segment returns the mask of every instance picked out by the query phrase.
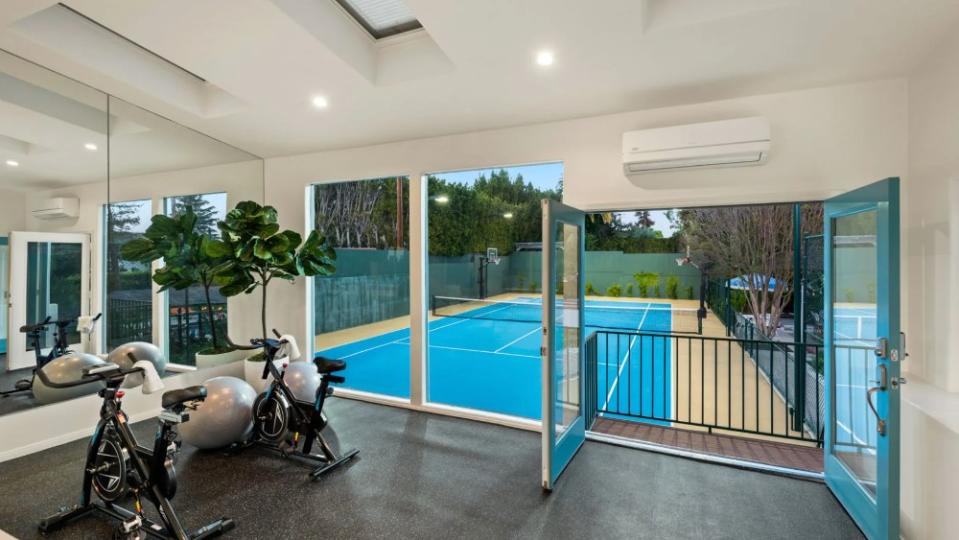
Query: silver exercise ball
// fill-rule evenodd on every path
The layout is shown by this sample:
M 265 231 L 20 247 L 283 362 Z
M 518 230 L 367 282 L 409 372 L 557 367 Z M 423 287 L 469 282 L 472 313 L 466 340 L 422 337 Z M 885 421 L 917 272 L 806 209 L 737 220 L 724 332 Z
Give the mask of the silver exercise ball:
M 189 420 L 179 426 L 179 433 L 183 442 L 201 449 L 221 448 L 247 440 L 252 432 L 253 424 L 252 408 L 257 395 L 256 391 L 244 380 L 234 377 L 221 376 L 210 379 L 203 384 L 207 389 L 207 398 L 200 403 L 195 411 L 191 411 Z
M 311 403 L 315 401 L 316 392 L 320 385 L 321 379 L 316 367 L 312 362 L 301 362 L 291 362 L 286 369 L 283 378 L 297 400 Z
M 71 353 L 55 359 L 44 365 L 42 369 L 45 376 L 55 383 L 63 383 L 82 379 L 84 369 L 105 364 L 104 360 L 94 355 L 83 353 Z M 40 404 L 48 404 L 86 395 L 93 394 L 106 386 L 102 380 L 70 388 L 52 388 L 45 385 L 39 377 L 35 375 L 32 388 L 33 395 Z
M 131 352 L 137 361 L 146 360 L 150 361 L 156 369 L 158 375 L 162 377 L 164 375 L 167 364 L 167 360 L 158 347 L 150 343 L 137 341 L 138 342 L 130 342 L 119 346 L 109 353 L 107 357 L 107 362 L 114 363 L 126 369 L 133 367 L 134 362 L 130 357 Z M 142 383 L 143 378 L 141 374 L 132 374 L 127 377 L 123 386 L 127 388 L 138 386 Z

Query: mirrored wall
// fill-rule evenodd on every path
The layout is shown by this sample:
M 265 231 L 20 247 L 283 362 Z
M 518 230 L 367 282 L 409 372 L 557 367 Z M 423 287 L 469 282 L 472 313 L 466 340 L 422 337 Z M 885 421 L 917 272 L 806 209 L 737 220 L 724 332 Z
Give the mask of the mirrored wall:
M 43 387 L 33 374 L 37 366 L 49 366 L 44 372 L 80 370 L 87 360 L 55 361 L 66 351 L 102 357 L 120 345 L 137 340 L 156 345 L 168 363 L 165 375 L 242 360 L 242 356 L 224 354 L 228 334 L 241 339 L 255 334 L 259 304 L 247 295 L 226 299 L 217 288 L 193 284 L 161 294 L 153 278 L 162 262 L 125 257 L 124 246 L 145 235 L 155 214 L 178 219 L 190 212 L 196 217 L 194 232 L 216 238 L 218 221 L 241 200 L 263 201 L 263 162 L 260 158 L 13 55 L 0 51 L 0 290 L 7 302 L 0 314 L 0 416 L 75 397 Z M 96 391 L 82 388 L 81 396 Z

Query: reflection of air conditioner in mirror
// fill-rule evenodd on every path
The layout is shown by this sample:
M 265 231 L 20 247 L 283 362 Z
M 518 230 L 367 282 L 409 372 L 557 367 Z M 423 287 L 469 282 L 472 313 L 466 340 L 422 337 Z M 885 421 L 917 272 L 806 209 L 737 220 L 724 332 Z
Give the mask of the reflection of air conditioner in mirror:
M 707 167 L 756 165 L 764 163 L 770 150 L 770 127 L 768 121 L 761 117 L 745 118 L 627 132 L 623 136 L 623 172 L 635 183 L 642 185 L 637 175 L 645 173 Z
M 31 215 L 36 218 L 45 220 L 75 218 L 77 218 L 79 202 L 77 198 L 69 197 L 57 197 L 42 199 L 36 202 L 31 210 Z

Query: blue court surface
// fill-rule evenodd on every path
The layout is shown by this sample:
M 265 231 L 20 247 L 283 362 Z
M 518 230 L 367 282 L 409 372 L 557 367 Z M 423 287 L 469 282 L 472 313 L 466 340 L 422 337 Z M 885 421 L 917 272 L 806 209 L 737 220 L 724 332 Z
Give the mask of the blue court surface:
M 433 310 L 441 316 L 429 322 L 429 350 L 427 372 L 428 402 L 534 419 L 541 418 L 541 361 L 540 357 L 542 308 L 539 299 L 530 297 L 503 302 L 482 302 L 454 303 Z M 626 336 L 622 338 L 613 337 L 597 342 L 599 359 L 610 358 L 605 351 L 615 354 L 616 362 L 600 362 L 597 386 L 598 404 L 627 411 L 630 406 L 635 413 L 642 407 L 646 415 L 669 417 L 670 341 Z M 409 398 L 409 332 L 406 328 L 320 351 L 322 355 L 347 360 L 346 388 L 367 392 Z M 586 337 L 601 328 L 626 331 L 669 332 L 673 327 L 673 311 L 669 305 L 643 302 L 614 302 L 586 301 Z M 644 403 L 639 401 L 641 387 Z
M 836 384 L 836 444 L 843 446 L 837 451 L 852 452 L 864 451 L 874 453 L 878 437 L 875 417 L 868 408 L 866 394 L 876 378 L 876 358 L 874 350 L 878 333 L 875 307 L 837 307 L 834 311 L 835 378 Z

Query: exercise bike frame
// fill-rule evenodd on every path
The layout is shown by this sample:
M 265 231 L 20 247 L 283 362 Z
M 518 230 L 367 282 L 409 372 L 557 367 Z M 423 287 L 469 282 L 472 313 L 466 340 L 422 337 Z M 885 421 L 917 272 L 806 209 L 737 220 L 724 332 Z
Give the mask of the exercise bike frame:
M 35 365 L 33 369 L 34 374 L 53 360 L 71 352 L 69 348 L 67 328 L 72 324 L 78 323 L 76 319 L 53 320 L 49 315 L 43 322 L 22 326 L 19 330 L 27 335 L 32 344 L 35 354 Z M 46 327 L 55 324 L 54 343 L 47 354 L 42 353 L 41 336 Z M 18 381 L 14 389 L 0 392 L 0 396 L 5 397 L 18 393 L 32 390 L 33 382 L 32 378 Z M 91 322 L 95 323 L 101 318 L 102 313 L 95 316 Z
M 292 431 L 294 437 L 292 445 L 285 444 L 286 441 L 273 441 L 261 438 L 255 426 L 253 443 L 285 456 L 292 456 L 320 464 L 309 473 L 310 478 L 315 479 L 349 462 L 360 453 L 358 449 L 352 449 L 338 456 L 322 435 L 322 430 L 328 425 L 323 414 L 323 406 L 327 397 L 331 392 L 330 383 L 342 383 L 346 381 L 343 377 L 327 373 L 320 373 L 321 381 L 312 403 L 298 400 L 284 380 L 284 373 L 274 363 L 275 356 L 285 342 L 277 339 L 257 339 L 250 341 L 253 345 L 250 349 L 263 348 L 265 363 L 262 378 L 266 379 L 271 375 L 273 380 L 254 404 L 254 414 L 258 414 L 257 405 L 272 400 L 278 401 L 293 417 L 287 419 L 288 429 Z M 313 445 L 319 446 L 320 454 L 313 453 Z M 300 437 L 303 437 L 302 449 L 298 449 Z
M 87 449 L 80 503 L 70 508 L 66 508 L 40 522 L 39 531 L 44 534 L 56 530 L 75 520 L 93 513 L 100 513 L 122 522 L 139 519 L 143 531 L 157 539 L 196 540 L 214 537 L 234 528 L 235 524 L 230 518 L 221 518 L 191 533 L 183 528 L 170 501 L 173 493 L 168 494 L 156 479 L 167 478 L 174 473 L 167 469 L 169 444 L 174 439 L 170 435 L 175 424 L 161 419 L 154 445 L 152 450 L 139 445 L 128 424 L 128 420 L 121 408 L 122 392 L 119 388 L 126 376 L 133 373 L 143 373 L 142 368 L 124 369 L 120 368 L 95 377 L 86 376 L 78 382 L 84 384 L 101 379 L 108 385 L 98 393 L 103 399 L 99 420 Z M 143 484 L 136 489 L 135 497 L 145 496 L 156 508 L 162 521 L 158 523 L 111 501 L 95 501 L 92 495 L 98 450 L 108 429 L 112 429 L 119 439 L 122 448 L 127 450 L 129 460 Z M 63 387 L 76 386 L 76 381 L 69 383 L 53 383 L 40 371 L 38 375 L 44 383 L 52 387 Z

